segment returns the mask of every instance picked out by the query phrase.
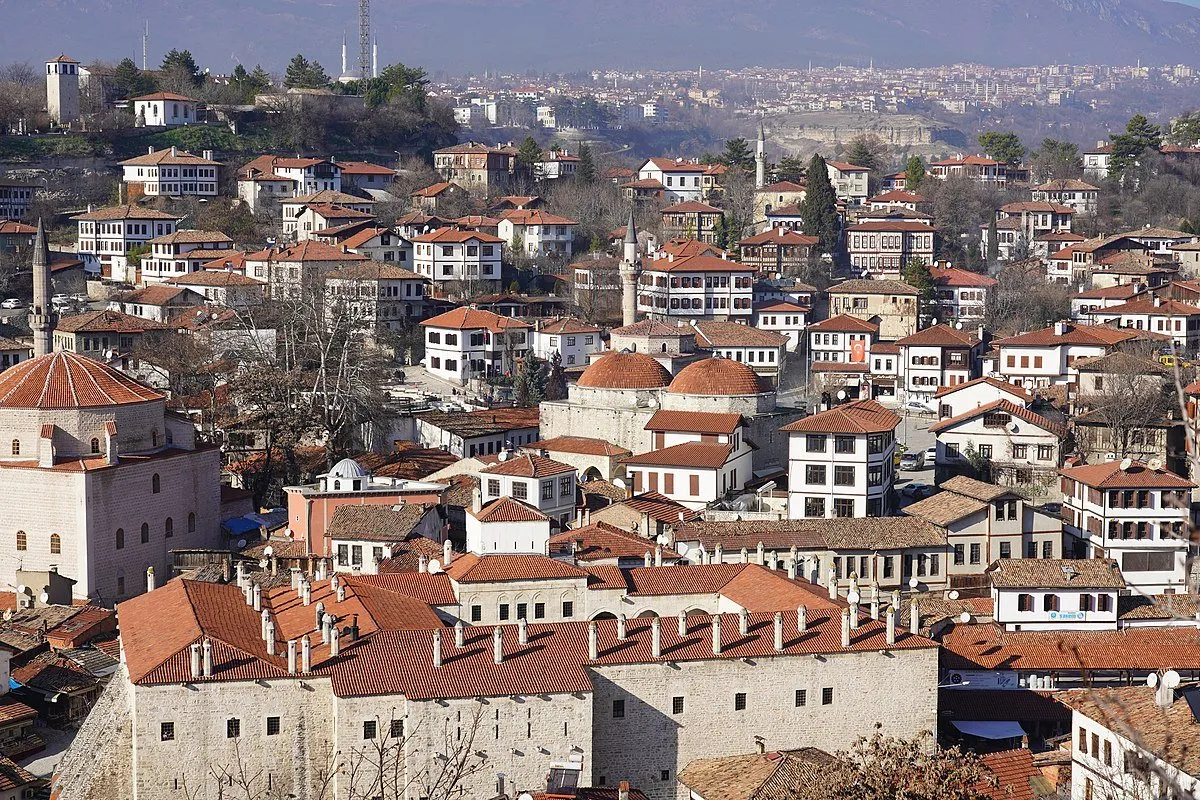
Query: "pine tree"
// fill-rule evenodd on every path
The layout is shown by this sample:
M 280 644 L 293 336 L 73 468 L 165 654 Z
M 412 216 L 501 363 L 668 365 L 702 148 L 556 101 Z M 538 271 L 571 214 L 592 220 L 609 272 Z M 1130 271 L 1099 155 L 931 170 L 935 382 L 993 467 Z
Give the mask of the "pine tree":
M 330 80 L 323 67 L 316 61 L 309 62 L 302 54 L 297 54 L 290 62 L 285 72 L 284 83 L 285 88 L 324 88 L 329 85 Z
M 556 349 L 551 355 L 549 362 L 549 371 L 546 379 L 545 394 L 545 399 L 551 401 L 564 400 L 567 396 L 567 383 L 565 373 L 562 366 L 562 356 Z
M 926 169 L 923 161 L 919 156 L 913 155 L 906 161 L 905 170 L 905 189 L 911 192 L 917 191 L 926 176 Z
M 518 150 L 516 158 L 519 163 L 532 172 L 535 164 L 541 159 L 542 151 L 540 146 L 532 136 L 527 136 L 521 144 Z
M 989 222 L 987 233 L 987 259 L 989 264 L 995 264 L 999 259 L 999 246 L 998 227 L 996 219 L 994 215 Z
M 119 89 L 122 97 L 127 99 L 151 93 L 154 91 L 156 85 L 153 77 L 139 69 L 132 59 L 125 58 L 117 66 L 114 72 L 114 83 Z
M 795 156 L 789 155 L 781 158 L 774 170 L 774 176 L 777 181 L 788 181 L 796 183 L 804 181 L 806 168 L 802 159 Z
M 719 162 L 730 167 L 738 167 L 747 171 L 753 171 L 755 167 L 755 156 L 744 136 L 726 140 L 725 148 L 718 158 Z
M 171 49 L 164 58 L 161 67 L 162 73 L 197 88 L 203 84 L 204 78 L 194 58 L 189 50 L 180 51 L 176 49 Z
M 514 401 L 518 407 L 529 407 L 537 405 L 545 398 L 547 386 L 545 373 L 539 360 L 531 354 L 527 354 L 524 358 L 520 369 L 514 381 Z
M 830 181 L 825 161 L 819 154 L 814 154 L 807 169 L 807 186 L 805 198 L 801 205 L 801 215 L 805 234 L 819 237 L 822 252 L 831 253 L 836 246 L 840 228 L 836 193 Z
M 1017 134 L 1013 132 L 988 131 L 977 136 L 979 143 L 985 153 L 991 158 L 1003 164 L 1010 165 L 1018 165 L 1023 159 L 1027 151 Z
M 924 316 L 928 311 L 928 306 L 934 295 L 936 284 L 931 272 L 930 266 L 918 257 L 913 257 L 905 266 L 902 274 L 904 282 L 908 284 L 918 291 L 918 302 L 919 316 Z
M 581 183 L 590 185 L 596 182 L 597 176 L 596 167 L 590 146 L 585 143 L 581 143 L 579 149 L 579 164 L 574 178 Z
M 1127 124 L 1125 133 L 1110 136 L 1112 147 L 1109 170 L 1109 177 L 1119 178 L 1123 171 L 1134 163 L 1148 150 L 1157 150 L 1161 145 L 1163 140 L 1162 131 L 1158 125 L 1150 123 L 1144 115 L 1139 114 L 1130 118 Z

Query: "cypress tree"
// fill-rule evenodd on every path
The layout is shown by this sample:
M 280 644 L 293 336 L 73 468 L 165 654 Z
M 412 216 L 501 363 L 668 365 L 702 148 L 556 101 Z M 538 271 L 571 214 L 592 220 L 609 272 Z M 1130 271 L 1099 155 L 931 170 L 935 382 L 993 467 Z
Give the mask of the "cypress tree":
M 814 154 L 806 171 L 807 185 L 805 198 L 801 205 L 804 233 L 808 235 L 819 237 L 822 251 L 828 253 L 836 247 L 840 226 L 836 193 L 830 181 L 825 160 L 818 154 Z

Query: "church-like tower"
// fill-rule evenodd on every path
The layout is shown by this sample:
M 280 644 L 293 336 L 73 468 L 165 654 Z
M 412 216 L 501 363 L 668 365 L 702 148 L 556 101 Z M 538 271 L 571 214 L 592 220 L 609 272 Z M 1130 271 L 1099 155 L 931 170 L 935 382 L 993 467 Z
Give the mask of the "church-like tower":
M 60 125 L 65 125 L 78 120 L 80 116 L 80 89 L 79 62 L 64 55 L 46 62 L 47 113 L 51 120 Z
M 39 218 L 34 244 L 32 262 L 33 294 L 33 304 L 29 318 L 30 327 L 33 333 L 34 357 L 52 353 L 52 334 L 57 320 L 51 303 L 52 295 L 51 271 L 49 251 L 44 226 Z
M 626 229 L 623 248 L 623 257 L 619 268 L 622 290 L 622 326 L 632 325 L 636 320 L 636 284 L 638 273 L 638 247 L 633 205 L 631 203 Z

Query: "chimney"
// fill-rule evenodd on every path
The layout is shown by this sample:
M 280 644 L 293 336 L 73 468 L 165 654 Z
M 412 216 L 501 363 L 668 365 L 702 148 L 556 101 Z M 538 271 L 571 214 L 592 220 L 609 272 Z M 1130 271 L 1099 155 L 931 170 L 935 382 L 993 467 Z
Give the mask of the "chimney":
M 896 609 L 890 605 L 886 612 L 886 640 L 888 645 L 894 645 L 896 641 Z
M 1059 321 L 1054 323 L 1054 335 L 1058 336 L 1062 336 L 1066 334 L 1066 327 L 1067 323 L 1064 321 Z
M 756 563 L 760 565 L 765 565 L 765 554 L 764 545 L 762 541 L 757 542 Z
M 713 563 L 724 563 L 723 560 L 724 557 L 722 544 L 718 542 L 715 548 Z
M 656 545 L 654 551 L 654 565 L 661 567 L 663 564 L 663 551 L 661 545 Z
M 306 577 L 302 581 L 300 589 L 302 603 L 305 607 L 311 604 L 311 584 Z
M 172 158 L 177 157 L 178 151 L 177 152 L 177 147 L 173 145 L 170 149 L 170 154 Z
M 340 631 L 335 621 L 333 622 L 330 627 L 329 641 L 331 657 L 337 657 L 340 652 Z
M 330 589 L 335 592 L 336 592 L 339 587 L 340 582 L 337 574 L 333 574 L 330 579 Z
M 336 598 L 338 603 L 345 602 L 346 598 L 346 589 L 345 584 L 340 582 L 337 587 L 336 594 Z
M 596 621 L 593 620 L 588 623 L 588 637 L 589 659 L 593 661 L 598 660 L 598 629 Z
M 795 560 L 793 560 L 788 563 L 787 572 L 788 578 L 792 580 L 796 580 L 797 576 L 797 565 Z
M 432 643 L 433 651 L 433 666 L 439 669 L 442 665 L 442 633 L 440 629 L 433 632 L 433 639 Z
M 712 639 L 712 650 L 714 655 L 720 655 L 722 651 L 720 616 L 719 614 L 715 614 L 710 618 Z
M 211 677 L 213 673 L 212 642 L 206 638 L 203 642 L 203 660 L 202 677 Z
M 832 568 L 829 573 L 827 586 L 828 590 L 829 599 L 837 599 L 838 595 L 838 590 L 837 579 L 833 572 Z
M 528 644 L 528 623 L 526 618 L 523 617 L 518 620 L 518 638 L 519 644 L 523 646 Z
M 851 627 L 850 609 L 844 609 L 841 616 L 841 644 L 844 649 L 850 647 Z
M 857 629 L 859 626 L 859 604 L 857 601 L 849 604 L 848 610 L 851 629 Z
M 482 496 L 481 491 L 478 485 L 473 487 L 472 496 L 472 505 L 471 509 L 472 513 L 478 514 L 482 507 Z
M 267 640 L 268 628 L 270 624 L 270 612 L 266 609 L 262 609 L 260 615 L 260 635 L 264 642 Z
M 1157 673 L 1157 679 L 1155 697 L 1155 701 L 1157 706 L 1164 709 L 1170 707 L 1173 703 L 1175 699 L 1174 689 L 1178 682 L 1178 675 L 1173 671 L 1169 671 L 1165 673 Z M 1174 680 L 1168 680 L 1169 675 Z
M 629 781 L 622 781 L 619 783 L 618 796 L 618 800 L 629 800 Z
M 287 656 L 288 674 L 295 674 L 297 667 L 297 643 L 295 639 L 290 639 L 287 643 Z
M 247 583 L 242 588 L 242 592 L 247 606 L 253 606 L 253 590 L 251 585 Z
M 686 615 L 682 613 L 677 617 L 677 630 L 678 636 L 682 639 L 688 635 L 688 628 Z
M 783 627 L 783 616 L 782 612 L 776 612 L 774 616 L 774 648 L 776 652 L 782 652 L 784 648 Z
M 1153 297 L 1153 306 L 1157 308 L 1162 306 L 1162 301 L 1161 297 L 1157 295 Z
M 743 637 L 749 633 L 749 611 L 744 607 L 738 611 L 739 625 L 739 632 Z
M 745 564 L 749 563 L 748 558 L 748 550 L 743 546 L 740 550 L 740 563 Z
M 292 590 L 298 591 L 300 585 L 301 575 L 301 570 L 297 567 L 292 567 L 290 570 L 290 585 Z
M 654 658 L 661 658 L 662 652 L 661 621 L 659 617 L 654 617 L 651 622 L 652 644 L 652 654 Z
M 152 565 L 147 567 L 146 574 L 146 592 L 152 592 L 156 589 L 155 572 L 154 567 Z
M 309 636 L 305 635 L 301 641 L 301 673 L 308 674 L 311 670 L 311 641 Z
M 779 568 L 779 559 L 777 551 L 771 550 L 768 555 L 767 564 L 772 571 L 777 571 Z
M 799 633 L 802 634 L 806 632 L 807 628 L 807 619 L 806 606 L 800 605 L 797 610 L 797 628 Z
M 620 641 L 624 641 L 627 637 L 627 618 L 625 614 L 622 613 L 617 615 L 617 623 L 616 627 L 617 639 Z
M 427 572 L 428 562 L 428 558 L 424 555 L 420 555 L 418 562 L 418 572 L 423 573 Z
M 212 149 L 206 149 L 202 151 L 202 158 L 205 160 L 212 161 L 214 153 Z
M 465 641 L 465 625 L 461 619 L 455 623 L 455 648 L 463 648 Z
M 920 628 L 920 616 L 919 603 L 917 598 L 913 597 L 910 602 L 910 633 L 914 635 L 919 634 Z
M 322 624 L 325 613 L 325 607 L 323 601 L 318 601 L 315 607 L 315 619 L 314 628 L 318 628 L 322 627 Z
M 880 612 L 880 605 L 877 591 L 873 596 L 870 603 L 870 615 L 872 620 L 878 620 Z
M 253 587 L 253 592 L 252 601 L 254 610 L 257 612 L 262 610 L 262 591 L 261 584 L 255 583 Z
M 275 636 L 276 632 L 275 623 L 269 620 L 267 624 L 266 647 L 267 654 L 273 657 L 276 653 L 276 645 Z
M 154 147 L 153 145 L 148 145 L 148 150 L 147 154 L 152 156 L 155 152 Z
M 493 651 L 494 663 L 499 664 L 503 663 L 504 658 L 503 647 L 503 632 L 501 626 L 496 626 L 493 630 Z
M 452 542 L 447 538 L 443 544 L 443 567 L 448 567 L 452 563 L 453 557 L 453 549 Z
M 646 551 L 644 555 L 644 567 L 648 567 L 652 566 L 652 556 L 651 551 Z
M 201 677 L 201 663 L 200 644 L 194 642 L 190 647 L 190 657 L 191 677 L 194 679 Z

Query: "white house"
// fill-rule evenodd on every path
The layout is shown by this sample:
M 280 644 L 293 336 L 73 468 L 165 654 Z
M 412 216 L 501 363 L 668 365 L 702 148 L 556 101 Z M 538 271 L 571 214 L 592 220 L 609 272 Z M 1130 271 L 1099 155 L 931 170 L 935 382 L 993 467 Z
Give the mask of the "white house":
M 576 471 L 573 466 L 531 453 L 511 454 L 505 451 L 498 463 L 483 470 L 479 475 L 482 498 L 485 504 L 501 497 L 509 497 L 532 506 L 551 520 L 551 527 L 558 529 L 567 525 L 575 517 L 576 493 Z M 545 552 L 544 543 L 539 552 Z
M 736 322 L 694 321 L 692 325 L 696 333 L 696 344 L 698 348 L 710 351 L 714 355 L 748 364 L 758 375 L 768 378 L 776 378 L 782 369 L 788 341 L 786 337 L 771 331 L 758 329 L 749 325 Z
M 469 380 L 513 373 L 519 359 L 529 351 L 531 326 L 518 320 L 469 307 L 459 307 L 422 322 L 426 343 L 425 367 L 431 374 L 463 386 Z
M 1089 322 L 1093 319 L 1092 314 L 1096 311 L 1102 311 L 1111 307 L 1122 305 L 1148 290 L 1142 284 L 1119 284 L 1112 286 L 1106 286 L 1092 289 L 1077 293 L 1071 298 L 1072 312 L 1072 319 L 1079 322 Z
M 660 411 L 646 424 L 654 440 L 654 450 L 625 458 L 625 465 L 635 493 L 657 492 L 691 509 L 701 509 L 729 494 L 739 492 L 753 476 L 753 447 L 745 440 L 739 415 Z M 727 417 L 739 417 L 735 422 Z M 691 428 L 705 428 L 700 431 Z
M 151 252 L 141 259 L 141 279 L 144 284 L 161 283 L 173 277 L 203 269 L 205 264 L 232 250 L 233 242 L 228 236 L 219 231 L 179 230 L 150 240 Z
M 532 258 L 547 256 L 570 259 L 573 251 L 574 230 L 578 223 L 567 218 L 551 214 L 540 209 L 516 209 L 501 212 L 497 232 L 513 252 Z
M 500 286 L 503 239 L 483 232 L 459 230 L 451 228 L 440 228 L 413 238 L 413 270 L 431 280 L 436 297 L 469 296 L 499 291 Z
M 650 158 L 639 167 L 638 176 L 639 181 L 658 181 L 664 188 L 664 199 L 673 204 L 690 201 L 703 202 L 712 191 L 718 171 L 714 165 L 705 165 L 682 159 L 658 158 Z
M 872 344 L 877 340 L 879 332 L 878 325 L 863 319 L 845 314 L 839 314 L 808 326 L 807 332 L 809 343 L 809 356 L 812 363 L 829 362 L 864 365 L 864 370 L 869 361 Z
M 1041 484 L 1043 494 L 1047 493 L 1062 459 L 1061 444 L 1067 432 L 1063 426 L 1004 398 L 932 424 L 929 429 L 937 438 L 937 465 L 939 476 L 966 471 L 972 467 L 970 456 L 972 451 L 978 459 L 986 463 L 993 482 L 1004 485 L 1022 485 L 1036 491 Z
M 283 234 L 299 239 L 313 238 L 313 232 L 326 226 L 313 227 L 314 217 L 310 211 L 306 220 L 308 228 L 302 229 L 301 218 L 311 206 L 327 212 L 325 216 L 331 216 L 335 209 L 340 209 L 347 213 L 356 212 L 355 220 L 372 219 L 375 201 L 346 194 L 338 190 L 323 189 L 316 192 L 283 198 L 279 202 L 281 211 Z
M 566 317 L 537 322 L 531 334 L 533 354 L 539 359 L 549 360 L 555 352 L 559 353 L 564 367 L 588 365 L 590 355 L 602 349 L 601 332 L 600 328 L 572 317 Z
M 1063 499 L 1064 531 L 1078 540 L 1075 544 L 1076 556 L 1112 558 L 1118 562 L 1126 581 L 1132 589 L 1143 593 L 1186 592 L 1187 562 L 1189 547 L 1190 494 L 1195 487 L 1193 483 L 1170 472 L 1138 461 L 1113 461 L 1064 468 L 1060 470 Z
M 254 210 L 258 210 L 263 201 L 270 199 L 276 200 L 301 197 L 323 191 L 342 192 L 341 165 L 327 159 L 300 157 L 293 158 L 265 155 L 256 158 L 242 167 L 238 174 L 238 196 Z
M 335 508 L 325 530 L 325 536 L 328 540 L 334 571 L 368 575 L 378 574 L 380 562 L 393 557 L 408 537 L 421 536 L 431 540 L 430 544 L 441 540 L 442 524 L 434 504 L 404 503 L 392 505 L 370 503 L 341 505 Z
M 479 555 L 498 553 L 545 554 L 550 534 L 550 518 L 528 503 L 508 496 L 501 496 L 477 508 L 473 508 L 466 514 L 465 523 L 467 552 Z
M 1018 406 L 1026 406 L 1032 399 L 1032 395 L 1023 387 L 1008 383 L 992 377 L 984 376 L 964 383 L 939 388 L 934 396 L 938 406 L 939 418 L 944 419 L 958 416 L 970 410 L 1004 399 Z
M 656 253 L 654 257 L 644 261 L 637 288 L 637 309 L 639 313 L 659 321 L 673 321 L 679 319 L 750 320 L 753 315 L 754 268 L 725 258 L 702 254 L 679 258 L 671 254 Z
M 1133 331 L 1117 329 L 1105 326 L 1083 325 L 1059 320 L 1050 327 L 992 341 L 993 347 L 999 354 L 992 368 L 995 376 L 1027 388 L 1040 388 L 1077 382 L 1077 373 L 1071 366 L 1076 359 L 1103 355 L 1117 348 L 1119 344 L 1137 337 Z
M 1104 141 L 1099 141 L 1094 149 L 1090 149 L 1083 152 L 1083 169 L 1085 177 L 1091 180 L 1103 180 L 1108 177 L 1112 153 L 1112 145 Z
M 873 277 L 898 277 L 911 260 L 918 259 L 929 265 L 934 260 L 936 228 L 922 220 L 896 219 L 892 220 L 870 220 L 846 227 L 846 240 L 852 266 L 856 273 L 868 273 Z
M 174 147 L 155 151 L 151 145 L 147 154 L 120 162 L 123 172 L 122 180 L 129 189 L 128 197 L 135 200 L 142 196 L 216 197 L 220 192 L 220 174 L 221 164 L 213 160 L 212 151 L 206 149 L 200 157 Z
M 167 280 L 168 285 L 184 287 L 202 295 L 206 303 L 222 306 L 239 311 L 244 311 L 262 304 L 264 297 L 265 284 L 261 281 L 228 269 L 213 269 L 210 261 L 206 268 L 198 271 L 189 272 Z
M 1124 593 L 1126 583 L 1116 562 L 1108 558 L 1068 559 L 1015 559 L 1003 558 L 994 562 L 987 571 L 990 578 L 994 621 L 1009 631 L 1056 630 L 1116 630 L 1118 626 L 1118 596 Z
M 894 459 L 896 448 L 895 430 L 902 420 L 899 416 L 872 400 L 858 400 L 796 421 L 781 429 L 789 434 L 788 515 L 790 519 L 844 517 L 886 516 L 894 513 Z
M 827 161 L 826 166 L 829 178 L 839 200 L 843 201 L 846 205 L 854 207 L 864 205 L 869 196 L 868 183 L 870 169 L 845 162 L 833 161 Z
M 83 214 L 73 217 L 78 226 L 76 253 L 85 263 L 85 272 L 110 276 L 113 256 L 123 257 L 135 246 L 145 245 L 154 238 L 173 233 L 182 217 L 152 209 L 130 204 L 90 210 Z
M 930 401 L 940 387 L 951 387 L 968 382 L 978 375 L 978 363 L 982 342 L 974 331 L 961 330 L 944 324 L 937 324 L 896 341 L 900 349 L 900 363 L 904 389 L 906 396 L 924 401 Z
M 425 316 L 425 299 L 428 282 L 426 278 L 394 264 L 375 261 L 365 261 L 351 264 L 325 274 L 325 306 L 327 310 L 340 306 L 351 317 L 355 329 L 373 336 L 381 331 L 405 328 Z
M 811 312 L 811 308 L 783 300 L 776 300 L 762 303 L 754 307 L 753 326 L 760 330 L 777 334 L 787 338 L 786 351 L 795 353 L 800 347 L 804 339 L 808 316 Z
M 989 276 L 953 267 L 931 267 L 930 272 L 934 280 L 935 286 L 933 304 L 936 309 L 933 313 L 938 321 L 948 323 L 977 324 L 983 320 L 985 314 L 988 291 L 995 287 L 999 281 Z
M 138 125 L 152 127 L 189 125 L 197 123 L 197 110 L 199 101 L 180 94 L 168 92 L 159 92 L 132 98 L 134 114 Z
M 1119 327 L 1150 331 L 1167 335 L 1176 349 L 1181 352 L 1193 353 L 1200 343 L 1200 307 L 1174 300 L 1166 299 L 1156 295 L 1152 297 L 1147 296 L 1134 298 L 1122 304 L 1094 309 L 1089 315 L 1091 320 L 1097 323 L 1115 322 Z
M 1098 208 L 1099 188 L 1079 179 L 1054 179 L 1031 189 L 1031 200 L 1054 203 L 1073 208 L 1078 214 L 1095 214 Z

